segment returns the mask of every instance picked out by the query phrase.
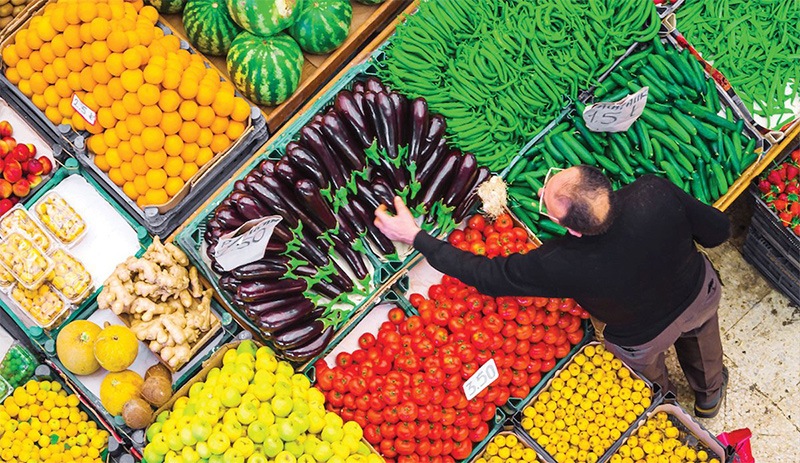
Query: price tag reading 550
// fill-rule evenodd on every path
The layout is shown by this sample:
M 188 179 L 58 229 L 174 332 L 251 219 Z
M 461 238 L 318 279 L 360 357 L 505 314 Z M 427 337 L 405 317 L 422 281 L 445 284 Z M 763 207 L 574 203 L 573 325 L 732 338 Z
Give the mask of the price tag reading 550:
M 281 216 L 269 216 L 264 218 L 251 220 L 245 223 L 235 231 L 220 238 L 214 250 L 214 256 L 222 268 L 227 271 L 246 264 L 253 262 L 262 258 L 276 225 L 281 221 Z
M 467 400 L 471 400 L 487 387 L 495 381 L 499 376 L 494 359 L 491 359 L 483 365 L 464 383 L 463 388 Z

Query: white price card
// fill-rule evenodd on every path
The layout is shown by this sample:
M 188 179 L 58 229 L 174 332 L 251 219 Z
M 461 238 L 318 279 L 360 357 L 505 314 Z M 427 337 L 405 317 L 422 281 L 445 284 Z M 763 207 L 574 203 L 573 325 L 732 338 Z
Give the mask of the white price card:
M 251 220 L 245 223 L 236 230 L 221 237 L 214 250 L 214 255 L 218 263 L 224 270 L 228 271 L 240 266 L 256 261 L 262 258 L 275 227 L 281 220 L 281 216 L 270 216 Z
M 593 104 L 587 107 L 583 114 L 583 119 L 588 129 L 595 132 L 619 132 L 626 131 L 639 117 L 642 113 L 646 105 L 649 87 L 644 87 L 637 91 L 616 102 L 602 102 Z
M 490 359 L 475 372 L 463 385 L 463 389 L 467 400 L 471 400 L 492 383 L 499 377 L 499 374 L 494 359 Z
M 73 94 L 73 97 L 71 103 L 72 108 L 91 125 L 95 125 L 97 117 L 97 114 L 90 108 L 86 104 L 81 101 L 77 94 Z

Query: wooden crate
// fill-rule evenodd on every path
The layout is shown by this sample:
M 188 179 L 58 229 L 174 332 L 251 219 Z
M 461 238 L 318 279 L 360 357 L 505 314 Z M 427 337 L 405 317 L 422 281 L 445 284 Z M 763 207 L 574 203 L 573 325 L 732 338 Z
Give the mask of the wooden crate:
M 329 54 L 319 55 L 304 53 L 305 59 L 299 86 L 295 93 L 278 106 L 259 106 L 265 115 L 269 132 L 273 133 L 277 131 L 311 98 L 364 46 L 374 34 L 379 33 L 387 24 L 392 23 L 392 30 L 399 19 L 398 15 L 412 0 L 387 0 L 380 5 L 363 5 L 352 1 L 353 11 L 350 34 L 341 46 Z M 181 38 L 186 39 L 181 13 L 161 16 Z M 215 65 L 226 79 L 230 81 L 224 57 L 205 56 Z

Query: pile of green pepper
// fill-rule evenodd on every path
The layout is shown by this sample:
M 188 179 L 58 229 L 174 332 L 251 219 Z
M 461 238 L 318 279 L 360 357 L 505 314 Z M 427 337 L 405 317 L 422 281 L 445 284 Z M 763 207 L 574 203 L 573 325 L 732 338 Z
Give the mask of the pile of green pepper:
M 660 21 L 652 0 L 613 0 L 605 2 L 590 0 L 438 0 L 421 3 L 418 11 L 399 26 L 379 64 L 379 76 L 394 89 L 412 98 L 425 97 L 432 112 L 443 114 L 447 121 L 449 140 L 461 151 L 475 153 L 479 164 L 498 172 L 506 167 L 524 144 L 543 129 L 568 102 L 590 86 L 634 42 L 651 40 L 658 32 Z

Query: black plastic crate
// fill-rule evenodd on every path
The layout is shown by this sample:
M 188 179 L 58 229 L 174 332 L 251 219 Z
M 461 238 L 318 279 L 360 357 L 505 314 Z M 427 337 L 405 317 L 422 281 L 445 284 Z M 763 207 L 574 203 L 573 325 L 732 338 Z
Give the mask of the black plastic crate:
M 746 238 L 743 250 L 743 256 L 748 262 L 758 269 L 769 283 L 784 294 L 794 303 L 800 305 L 800 266 L 795 265 L 772 246 L 769 240 L 759 233 L 757 229 L 751 227 Z

